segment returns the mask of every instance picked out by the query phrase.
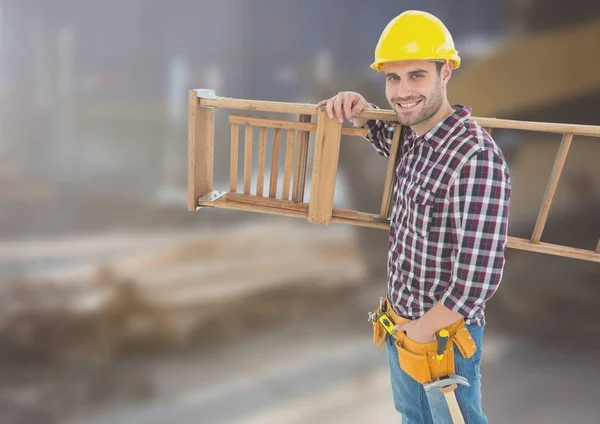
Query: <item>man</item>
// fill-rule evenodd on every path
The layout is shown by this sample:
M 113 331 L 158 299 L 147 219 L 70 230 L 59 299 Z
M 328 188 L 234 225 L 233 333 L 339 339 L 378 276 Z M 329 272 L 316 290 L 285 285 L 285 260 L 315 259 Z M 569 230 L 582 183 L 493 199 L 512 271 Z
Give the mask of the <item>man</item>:
M 381 338 L 387 349 L 395 407 L 402 415 L 404 423 L 452 423 L 448 406 L 439 390 L 424 391 L 423 382 L 451 371 L 466 378 L 470 386 L 459 385 L 455 392 L 460 410 L 467 423 L 486 423 L 487 419 L 481 407 L 481 378 L 480 369 L 485 304 L 497 290 L 503 272 L 511 189 L 509 172 L 502 153 L 490 135 L 471 118 L 471 108 L 458 105 L 451 106 L 447 98 L 446 88 L 454 69 L 459 68 L 460 60 L 451 36 L 444 24 L 431 14 L 410 10 L 392 20 L 381 35 L 371 67 L 385 73 L 386 97 L 404 128 L 400 146 L 390 221 L 387 301 L 389 314 L 397 317 L 394 327 Z M 368 130 L 367 138 L 382 156 L 390 156 L 395 123 L 356 117 L 367 107 L 374 107 L 360 93 L 341 92 L 331 98 L 320 102 L 317 107 L 325 107 L 330 118 L 345 119 Z M 430 358 L 437 345 L 436 335 L 442 328 L 450 331 L 449 347 L 458 347 L 445 351 L 455 359 L 444 366 L 445 370 L 435 370 L 436 362 Z

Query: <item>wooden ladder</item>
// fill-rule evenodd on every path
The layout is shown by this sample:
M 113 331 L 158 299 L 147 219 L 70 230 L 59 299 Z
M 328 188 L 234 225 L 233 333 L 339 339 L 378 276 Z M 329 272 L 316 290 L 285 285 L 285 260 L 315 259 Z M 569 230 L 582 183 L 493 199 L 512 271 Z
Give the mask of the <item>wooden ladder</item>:
M 327 225 L 334 222 L 389 230 L 389 215 L 401 129 L 397 123 L 389 159 L 379 214 L 334 208 L 333 204 L 342 135 L 366 137 L 366 130 L 362 128 L 345 128 L 335 119 L 329 119 L 324 109 L 311 104 L 291 103 L 225 98 L 201 94 L 207 90 L 190 90 L 189 95 L 188 173 L 188 210 L 194 211 L 202 207 L 222 208 L 303 218 L 312 223 Z M 600 126 L 532 122 L 474 117 L 476 121 L 491 134 L 493 128 L 559 133 L 563 136 L 546 189 L 531 239 L 508 237 L 508 247 L 596 262 L 600 262 L 600 239 L 595 251 L 541 242 L 541 238 L 566 158 L 575 135 L 600 137 Z M 230 179 L 229 191 L 215 191 L 213 187 L 214 139 L 214 108 L 269 112 L 299 116 L 294 120 L 289 120 L 232 114 L 228 117 L 231 128 Z M 315 132 L 311 189 L 309 203 L 304 202 L 310 132 Z M 366 109 L 360 114 L 361 118 L 386 120 L 396 122 L 396 115 L 392 110 Z M 243 191 L 238 191 L 238 170 L 240 135 L 240 127 L 244 127 Z M 258 154 L 256 180 L 253 187 L 253 156 L 255 127 L 258 133 Z M 264 183 L 268 152 L 270 156 L 270 177 L 267 191 Z M 282 148 L 286 150 L 280 188 L 279 157 Z M 316 123 L 311 122 L 316 115 Z

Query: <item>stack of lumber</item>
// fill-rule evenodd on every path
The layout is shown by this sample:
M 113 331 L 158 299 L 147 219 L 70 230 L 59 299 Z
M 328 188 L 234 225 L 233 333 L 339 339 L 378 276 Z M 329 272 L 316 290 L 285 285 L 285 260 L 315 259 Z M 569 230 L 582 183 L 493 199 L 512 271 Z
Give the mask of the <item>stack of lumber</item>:
M 225 230 L 158 238 L 162 242 L 152 242 L 152 238 L 147 238 L 142 246 L 129 242 L 130 249 L 122 249 L 116 258 L 63 267 L 22 276 L 5 287 L 0 297 L 0 345 L 6 354 L 65 361 L 107 361 L 126 346 L 156 346 L 172 348 L 192 343 L 199 330 L 213 323 L 245 323 L 237 326 L 247 331 L 249 318 L 258 314 L 267 319 L 276 319 L 289 308 L 290 299 L 302 302 L 298 293 L 310 293 L 313 297 L 342 290 L 346 287 L 366 282 L 366 270 L 351 229 L 345 226 L 314 227 L 309 224 L 292 222 L 287 224 L 255 223 Z M 81 257 L 86 247 L 98 253 L 98 246 L 88 240 L 81 240 L 82 251 L 71 243 L 69 247 L 56 243 L 48 254 L 60 262 L 58 251 Z M 21 254 L 39 257 L 34 250 L 21 246 Z M 15 256 L 19 249 L 10 249 Z

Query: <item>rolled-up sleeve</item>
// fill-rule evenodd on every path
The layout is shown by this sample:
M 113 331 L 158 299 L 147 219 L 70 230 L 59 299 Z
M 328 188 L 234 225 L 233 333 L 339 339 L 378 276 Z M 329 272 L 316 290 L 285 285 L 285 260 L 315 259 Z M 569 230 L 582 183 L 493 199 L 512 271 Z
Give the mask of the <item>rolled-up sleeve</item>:
M 448 196 L 450 203 L 450 221 L 457 248 L 450 285 L 441 300 L 446 307 L 466 317 L 473 316 L 495 293 L 501 281 L 505 262 L 504 256 L 507 244 L 508 219 L 511 190 L 510 176 L 506 165 L 501 155 L 491 150 L 481 150 L 473 155 L 464 165 L 449 189 Z
M 392 122 L 380 120 L 369 120 L 365 125 L 367 132 L 367 136 L 365 137 L 372 145 L 379 154 L 384 157 L 389 158 L 390 154 L 394 130 L 396 125 Z M 376 105 L 372 104 L 372 108 L 379 109 Z

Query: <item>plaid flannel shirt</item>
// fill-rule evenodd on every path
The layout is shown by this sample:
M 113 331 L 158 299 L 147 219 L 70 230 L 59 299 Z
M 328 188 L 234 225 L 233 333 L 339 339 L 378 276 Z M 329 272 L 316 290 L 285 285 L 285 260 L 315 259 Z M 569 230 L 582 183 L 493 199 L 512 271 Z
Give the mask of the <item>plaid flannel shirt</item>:
M 419 137 L 409 128 L 405 127 L 396 174 L 390 222 L 388 261 L 388 295 L 396 313 L 409 318 L 419 318 L 438 302 L 461 314 L 468 324 L 485 325 L 484 304 L 492 297 L 501 281 L 504 266 L 511 188 L 510 175 L 502 153 L 490 135 L 471 118 L 471 108 L 455 105 L 453 114 Z M 380 155 L 389 158 L 395 122 L 372 120 L 364 124 L 368 131 L 367 138 Z

